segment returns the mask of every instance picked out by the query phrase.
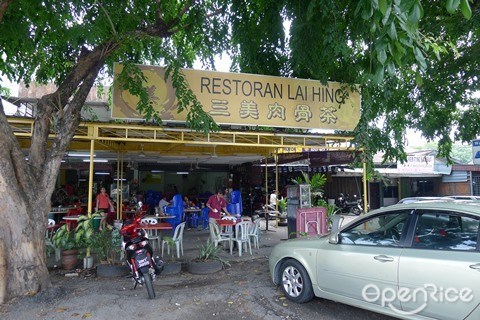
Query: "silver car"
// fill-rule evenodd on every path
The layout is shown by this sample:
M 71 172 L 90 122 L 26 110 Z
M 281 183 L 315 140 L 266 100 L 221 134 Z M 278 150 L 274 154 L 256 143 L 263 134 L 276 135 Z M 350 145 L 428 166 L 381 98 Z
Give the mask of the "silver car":
M 461 319 L 480 320 L 480 243 L 479 239 L 480 207 L 478 203 L 457 203 L 449 201 L 437 201 L 394 205 L 373 211 L 345 225 L 338 231 L 323 237 L 293 239 L 276 245 L 272 251 L 269 261 L 270 272 L 274 284 L 279 285 L 287 298 L 298 303 L 308 302 L 315 296 L 336 301 L 403 319 Z

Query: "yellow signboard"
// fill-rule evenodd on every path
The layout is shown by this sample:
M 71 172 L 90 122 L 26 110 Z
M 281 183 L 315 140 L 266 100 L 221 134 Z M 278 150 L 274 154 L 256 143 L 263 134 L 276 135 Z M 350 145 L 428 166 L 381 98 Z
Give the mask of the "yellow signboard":
M 354 130 L 360 118 L 361 97 L 358 90 L 352 91 L 349 86 L 334 82 L 329 82 L 323 86 L 319 81 L 237 73 L 229 73 L 188 69 L 182 69 L 182 73 L 194 93 L 206 112 L 219 124 L 317 129 Z M 178 114 L 175 91 L 170 79 L 164 80 L 165 68 L 153 66 L 139 66 L 147 80 L 146 86 L 154 107 L 160 114 L 162 121 L 167 122 L 186 122 L 186 110 Z M 138 98 L 125 91 L 114 87 L 113 96 L 112 118 L 125 119 L 143 119 L 136 109 Z M 117 64 L 114 71 L 116 76 L 122 71 L 122 65 Z

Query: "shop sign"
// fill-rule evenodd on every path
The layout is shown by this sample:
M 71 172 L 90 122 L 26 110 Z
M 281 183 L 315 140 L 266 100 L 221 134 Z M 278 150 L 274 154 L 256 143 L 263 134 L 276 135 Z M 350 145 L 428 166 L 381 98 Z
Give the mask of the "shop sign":
M 435 156 L 407 156 L 407 161 L 403 163 L 397 162 L 397 172 L 400 173 L 434 173 L 434 162 Z
M 335 82 L 329 82 L 323 85 L 320 81 L 237 73 L 229 73 L 187 69 L 181 71 L 193 92 L 197 97 L 206 112 L 219 124 L 297 128 L 312 129 L 353 130 L 357 124 L 360 118 L 361 99 L 358 86 L 350 86 Z M 154 66 L 139 66 L 147 80 L 145 84 L 148 90 L 153 107 L 159 112 L 162 122 L 185 122 L 187 118 L 187 111 L 177 112 L 177 99 L 170 77 L 165 82 L 165 68 Z M 136 109 L 138 98 L 126 91 L 114 86 L 113 95 L 112 118 L 123 119 L 143 119 Z M 117 63 L 114 70 L 114 78 L 116 83 L 123 66 Z
M 472 140 L 472 144 L 473 160 L 473 164 L 480 164 L 480 140 Z

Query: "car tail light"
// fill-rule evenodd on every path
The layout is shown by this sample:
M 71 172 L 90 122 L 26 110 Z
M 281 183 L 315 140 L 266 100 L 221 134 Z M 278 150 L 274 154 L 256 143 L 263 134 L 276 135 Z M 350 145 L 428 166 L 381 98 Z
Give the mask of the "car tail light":
M 127 250 L 135 250 L 136 249 L 136 245 L 134 244 L 130 245 L 127 247 Z
M 141 241 L 139 244 L 140 247 L 145 247 L 148 243 L 148 241 Z

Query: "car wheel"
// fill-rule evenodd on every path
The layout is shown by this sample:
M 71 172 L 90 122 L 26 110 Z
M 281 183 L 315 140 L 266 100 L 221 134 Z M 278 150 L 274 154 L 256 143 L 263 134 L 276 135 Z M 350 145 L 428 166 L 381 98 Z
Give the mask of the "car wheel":
M 295 302 L 300 303 L 304 303 L 309 301 L 314 297 L 313 291 L 312 284 L 308 274 L 302 264 L 295 260 L 291 259 L 284 262 L 281 267 L 281 286 L 282 290 L 288 299 Z

